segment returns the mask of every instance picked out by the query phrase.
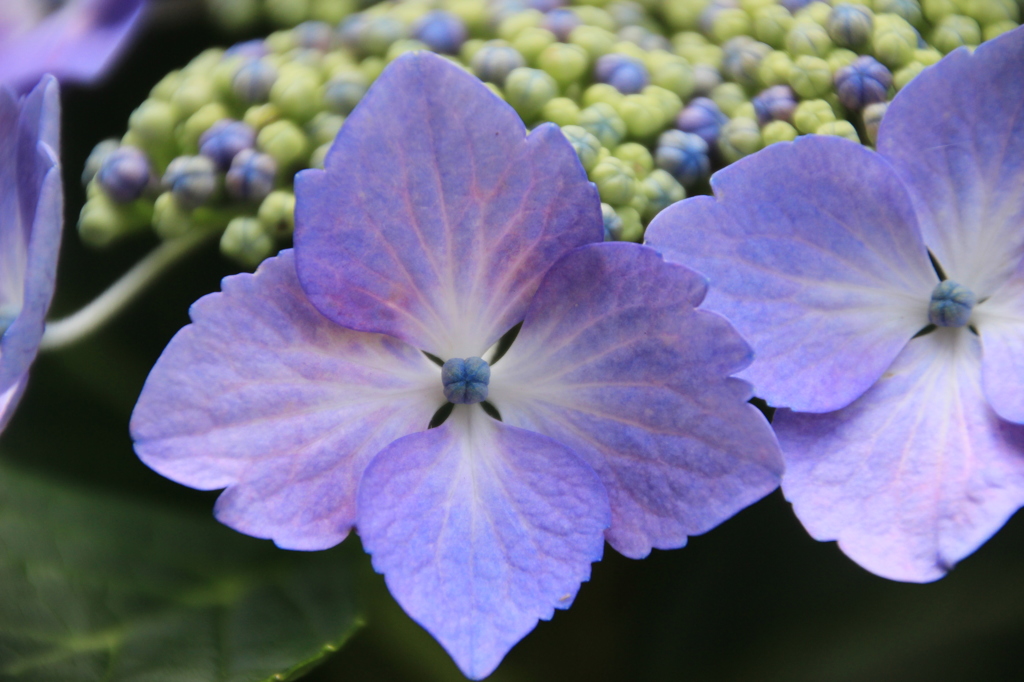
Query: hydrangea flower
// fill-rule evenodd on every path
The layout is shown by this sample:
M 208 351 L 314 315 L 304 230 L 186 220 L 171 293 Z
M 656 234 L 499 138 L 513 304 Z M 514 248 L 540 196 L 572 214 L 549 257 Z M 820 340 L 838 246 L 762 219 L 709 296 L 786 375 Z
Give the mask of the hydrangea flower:
M 629 558 L 684 545 L 688 535 L 704 532 L 776 488 L 782 464 L 773 433 L 749 400 L 750 385 L 729 376 L 750 362 L 749 348 L 722 317 L 697 308 L 706 293 L 703 279 L 638 244 L 604 244 L 599 197 L 567 140 L 553 123 L 527 133 L 515 112 L 475 78 L 438 56 L 421 52 L 401 56 L 382 74 L 349 118 L 326 158 L 325 170 L 306 170 L 297 176 L 295 249 L 266 260 L 255 273 L 233 276 L 191 308 L 192 323 L 173 339 L 148 378 L 131 422 L 137 453 L 146 464 L 173 480 L 201 489 L 226 488 L 214 511 L 224 524 L 290 549 L 317 550 L 335 546 L 354 527 L 400 605 L 437 638 L 469 677 L 484 678 L 536 623 L 570 604 L 607 542 Z M 519 335 L 499 360 L 489 350 L 520 322 Z M 443 425 L 427 428 L 449 398 L 456 403 Z
M 837 540 L 841 549 L 862 566 L 881 576 L 904 581 L 936 580 L 990 537 L 1024 501 L 1024 162 L 1024 31 L 1017 29 L 970 52 L 960 48 L 913 80 L 891 103 L 880 127 L 877 152 L 837 138 L 812 136 L 772 146 L 719 172 L 712 180 L 715 196 L 696 198 L 670 208 L 648 229 L 648 241 L 670 260 L 685 263 L 708 276 L 712 287 L 705 306 L 726 315 L 753 345 L 757 359 L 743 374 L 768 403 L 779 407 L 773 422 L 787 463 L 782 489 L 810 534 L 818 540 Z
M 8 88 L 0 86 L 0 431 L 5 427 L 25 387 L 29 368 L 36 355 L 45 326 L 45 318 L 54 292 L 56 268 L 63 222 L 63 196 L 59 158 L 60 110 L 58 86 L 53 77 L 45 77 L 28 95 L 20 99 Z
M 145 0 L 4 0 L 0 5 L 0 82 L 17 87 L 25 87 L 34 83 L 45 73 L 52 73 L 62 80 L 72 82 L 91 82 L 102 76 L 124 45 L 143 13 Z

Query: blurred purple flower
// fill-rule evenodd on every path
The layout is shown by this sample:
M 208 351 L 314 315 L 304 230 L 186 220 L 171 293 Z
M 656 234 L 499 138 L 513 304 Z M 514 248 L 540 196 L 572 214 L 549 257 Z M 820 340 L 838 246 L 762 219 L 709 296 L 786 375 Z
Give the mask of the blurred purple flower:
M 52 77 L 47 76 L 26 96 L 20 99 L 6 87 L 0 86 L 0 431 L 6 425 L 25 387 L 29 368 L 36 355 L 43 333 L 46 314 L 52 298 L 63 220 L 63 199 L 59 157 L 60 108 L 58 86 Z
M 91 82 L 99 79 L 111 65 L 137 24 L 144 10 L 145 0 L 1 0 L 0 5 L 0 82 L 19 88 L 27 88 L 45 73 L 51 73 L 64 82 Z
M 695 198 L 668 209 L 650 227 L 647 240 L 667 257 L 709 275 L 712 286 L 706 306 L 727 316 L 753 345 L 757 360 L 741 375 L 753 382 L 758 394 L 777 407 L 775 425 L 787 464 L 782 489 L 813 538 L 838 541 L 840 548 L 869 571 L 900 581 L 936 580 L 990 537 L 1024 502 L 1024 94 L 1024 29 L 1016 29 L 970 52 L 960 48 L 913 80 L 891 103 L 879 132 L 878 153 L 840 139 L 814 136 L 772 146 L 719 172 L 712 180 L 716 196 Z
M 728 376 L 750 362 L 749 348 L 722 317 L 697 309 L 706 292 L 702 278 L 637 244 L 604 244 L 600 200 L 569 143 L 552 123 L 528 133 L 514 111 L 473 77 L 431 53 L 413 53 L 392 62 L 348 119 L 326 159 L 326 171 L 306 170 L 296 178 L 296 248 L 264 262 L 256 273 L 225 278 L 222 291 L 194 304 L 191 324 L 174 337 L 149 377 L 131 421 L 137 452 L 146 464 L 169 478 L 200 489 L 227 488 L 215 506 L 219 521 L 290 549 L 317 550 L 336 545 L 355 527 L 399 604 L 441 642 L 468 677 L 484 678 L 538 621 L 569 605 L 607 542 L 630 558 L 684 545 L 688 535 L 705 532 L 776 487 L 782 463 L 768 424 L 747 401 L 750 385 Z M 488 368 L 479 359 L 519 322 L 523 327 L 508 352 Z M 441 427 L 427 429 L 447 394 L 460 402 Z M 444 372 L 420 350 L 447 361 Z M 484 396 L 502 420 L 485 413 Z

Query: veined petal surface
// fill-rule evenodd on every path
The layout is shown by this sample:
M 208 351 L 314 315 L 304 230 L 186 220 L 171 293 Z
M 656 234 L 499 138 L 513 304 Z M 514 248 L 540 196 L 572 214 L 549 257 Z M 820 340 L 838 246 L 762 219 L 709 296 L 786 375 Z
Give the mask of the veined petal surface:
M 644 557 L 653 548 L 675 548 L 684 545 L 688 536 L 705 532 L 778 487 L 782 467 L 777 442 L 762 415 L 748 403 L 750 384 L 728 376 L 750 362 L 750 349 L 722 317 L 698 309 L 707 286 L 699 275 L 681 266 L 664 262 L 654 250 L 631 243 L 583 246 L 560 260 L 545 278 L 508 353 L 492 366 L 490 397 L 506 423 L 542 433 L 571 448 L 597 472 L 609 493 L 613 522 L 605 537 L 616 550 L 632 558 Z
M 63 222 L 63 194 L 59 151 L 60 103 L 57 81 L 47 76 L 25 97 L 19 100 L 7 88 L 0 86 L 0 315 L 3 319 L 0 342 L 0 395 L 16 384 L 23 383 L 28 369 L 36 355 L 45 325 L 45 318 L 53 296 Z M 7 410 L 11 411 L 18 401 L 14 399 L 7 404 Z
M 918 582 L 936 580 L 991 537 L 1024 502 L 1024 427 L 1000 419 L 986 401 L 981 384 L 980 348 L 977 338 L 966 329 L 942 328 L 911 341 L 878 383 L 860 399 L 841 411 L 821 415 L 778 411 L 773 422 L 787 462 L 782 488 L 808 532 L 818 540 L 837 540 L 841 550 L 866 569 L 889 579 Z
M 0 44 L 0 82 L 20 87 L 35 82 L 43 73 L 52 73 L 63 81 L 90 82 L 102 76 L 125 45 L 129 36 L 138 25 L 144 10 L 145 0 L 70 0 L 64 7 L 50 14 L 31 27 L 22 25 L 20 31 L 12 31 Z
M 570 145 L 555 125 L 543 125 L 528 134 L 513 109 L 496 97 L 479 80 L 435 54 L 420 52 L 399 57 L 386 69 L 347 121 L 326 158 L 326 171 L 308 170 L 297 175 L 296 248 L 300 281 L 315 306 L 338 323 L 354 329 L 390 334 L 444 359 L 478 356 L 521 318 L 544 273 L 554 261 L 575 246 L 601 240 L 603 232 L 598 195 Z
M 510 648 L 535 627 L 538 619 L 551 619 L 555 608 L 569 608 L 581 583 L 589 579 L 591 562 L 601 559 L 609 516 L 607 495 L 594 472 L 567 448 L 547 437 L 493 420 L 476 405 L 459 405 L 441 427 L 400 439 L 378 455 L 366 470 L 359 490 L 359 534 L 376 570 L 384 574 L 389 590 L 406 612 L 439 640 L 468 678 L 481 679 L 493 671 Z
M 948 277 L 973 290 L 980 300 L 992 294 L 1010 275 L 1024 254 L 1024 57 L 1024 30 L 1018 28 L 979 46 L 972 54 L 961 47 L 916 77 L 893 100 L 880 126 L 878 148 L 901 175 L 914 201 L 924 238 Z
M 928 323 L 927 310 L 931 292 L 938 281 L 918 231 L 911 202 L 898 177 L 879 155 L 855 143 L 835 137 L 806 136 L 793 143 L 774 144 L 723 169 L 711 179 L 715 197 L 698 197 L 675 204 L 658 215 L 647 231 L 646 242 L 663 253 L 667 259 L 691 267 L 710 278 L 710 289 L 704 308 L 724 314 L 753 347 L 756 361 L 739 376 L 753 382 L 755 393 L 770 404 L 808 412 L 828 412 L 851 403 L 877 380 L 911 337 Z
M 985 394 L 992 408 L 1004 419 L 1024 424 L 1024 260 L 1022 260 L 1011 277 L 988 298 L 975 308 L 971 321 L 981 336 L 982 349 L 982 375 Z
M 357 484 L 367 463 L 392 440 L 427 427 L 434 412 L 444 403 L 439 368 L 411 347 L 393 338 L 343 329 L 318 313 L 304 296 L 296 276 L 291 250 L 264 262 L 253 276 L 247 273 L 225 278 L 222 291 L 197 300 L 190 311 L 193 322 L 174 337 L 150 373 L 132 417 L 131 429 L 138 455 L 152 469 L 175 481 L 199 489 L 227 488 L 215 506 L 218 519 L 243 533 L 274 540 L 281 548 L 310 550 L 327 548 L 343 540 L 354 521 Z

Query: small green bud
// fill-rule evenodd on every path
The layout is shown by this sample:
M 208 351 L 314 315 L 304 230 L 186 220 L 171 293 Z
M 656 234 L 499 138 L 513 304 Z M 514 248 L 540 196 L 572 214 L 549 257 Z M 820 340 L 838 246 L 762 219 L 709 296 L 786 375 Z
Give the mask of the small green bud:
M 215 102 L 204 106 L 197 111 L 184 122 L 178 126 L 176 134 L 179 150 L 186 154 L 194 154 L 198 152 L 198 142 L 201 135 L 218 121 L 230 117 L 229 111 L 221 103 Z
M 658 213 L 674 203 L 686 199 L 686 192 L 683 186 L 668 172 L 659 168 L 651 171 L 641 182 L 642 190 L 647 198 L 647 208 L 643 215 L 644 219 L 649 222 Z
M 148 201 L 142 200 L 121 204 L 113 200 L 100 191 L 89 191 L 89 197 L 81 211 L 78 226 L 80 238 L 92 247 L 105 247 L 121 237 L 146 227 L 151 223 L 153 213 L 152 206 Z M 95 183 L 91 183 L 90 188 L 95 187 Z
M 836 117 L 832 107 L 828 102 L 822 99 L 812 99 L 800 102 L 794 111 L 793 118 L 793 125 L 802 134 L 812 134 L 825 123 L 835 121 Z
M 520 11 L 511 13 L 502 20 L 498 26 L 496 33 L 498 38 L 504 40 L 511 42 L 522 31 L 527 28 L 533 28 L 541 26 L 544 20 L 544 14 L 535 9 L 527 9 Z
M 247 109 L 243 116 L 243 121 L 258 131 L 265 127 L 271 123 L 280 119 L 280 112 L 275 105 L 267 103 L 252 106 Z
M 671 91 L 656 85 L 648 85 L 640 93 L 657 101 L 663 120 L 663 126 L 669 125 L 681 111 L 684 105 L 682 100 L 678 95 Z
M 722 127 L 718 141 L 719 149 L 727 163 L 732 163 L 743 157 L 760 150 L 763 146 L 763 140 L 757 121 L 750 118 L 733 118 Z
M 220 239 L 220 250 L 223 255 L 245 266 L 254 267 L 272 254 L 274 249 L 274 240 L 267 232 L 260 220 L 250 217 L 237 217 L 230 221 Z
M 742 103 L 735 108 L 733 112 L 733 118 L 744 118 L 756 120 L 758 118 L 756 109 L 753 103 L 749 101 Z
M 649 150 L 643 145 L 633 142 L 627 142 L 616 147 L 612 155 L 627 163 L 633 170 L 636 177 L 641 179 L 647 176 L 652 170 L 654 166 L 654 160 Z
M 264 0 L 264 5 L 267 16 L 273 23 L 282 26 L 294 26 L 309 18 L 309 0 Z
M 279 77 L 271 88 L 270 95 L 270 102 L 276 106 L 282 115 L 302 123 L 306 122 L 319 111 L 323 109 L 320 80 L 311 69 L 300 67 L 286 70 L 282 69 Z
M 629 203 L 627 207 L 634 209 L 637 213 L 637 220 L 647 211 L 648 205 L 648 201 L 646 195 L 643 190 L 643 186 L 640 180 L 635 181 L 635 190 L 633 198 Z
M 180 70 L 174 70 L 166 75 L 151 89 L 149 97 L 153 99 L 169 102 L 185 78 Z
M 583 48 L 588 54 L 591 62 L 595 61 L 601 56 L 610 52 L 617 41 L 616 36 L 608 31 L 595 26 L 581 25 L 572 30 L 569 35 L 569 43 Z
M 265 43 L 268 49 L 277 54 L 284 54 L 295 47 L 295 43 L 293 35 L 289 30 L 277 30 L 266 37 Z
M 602 202 L 601 207 L 605 241 L 618 240 L 622 232 L 623 223 L 621 219 L 615 211 L 614 207 L 606 203 Z
M 835 73 L 840 69 L 853 63 L 859 56 L 856 52 L 842 48 L 835 48 L 828 56 L 826 60 L 832 72 Z
M 647 95 L 639 94 L 631 94 L 625 96 L 616 109 L 625 123 L 629 136 L 635 139 L 649 139 L 656 135 L 664 126 L 666 122 L 662 111 L 657 100 Z
M 891 69 L 897 69 L 911 61 L 918 44 L 918 38 L 916 30 L 903 18 L 894 14 L 884 14 L 876 17 L 875 28 L 873 35 L 872 44 L 873 53 L 878 60 Z
M 815 130 L 815 134 L 822 135 L 842 137 L 854 142 L 861 143 L 855 128 L 849 121 L 843 120 L 837 120 L 824 123 Z
M 614 206 L 624 206 L 632 200 L 636 190 L 635 175 L 632 170 L 626 163 L 615 157 L 611 156 L 596 164 L 590 174 L 590 179 L 597 185 L 601 200 Z
M 596 2 L 590 0 L 589 4 L 579 3 L 571 3 L 575 5 L 572 9 L 576 14 L 584 25 L 594 26 L 602 29 L 606 31 L 613 32 L 619 28 L 619 23 L 604 9 L 595 5 L 608 5 L 609 3 L 605 0 L 600 0 Z
M 261 17 L 261 3 L 257 0 L 208 0 L 206 5 L 216 23 L 233 33 L 242 32 L 253 27 Z
M 877 102 L 867 106 L 862 110 L 862 114 L 865 131 L 872 145 L 877 145 L 877 135 L 880 124 L 889 105 L 889 102 Z
M 585 77 L 589 66 L 589 58 L 587 52 L 582 48 L 576 45 L 555 42 L 547 46 L 537 57 L 537 63 L 540 68 L 553 77 L 560 87 L 565 88 L 570 84 Z
M 558 94 L 558 86 L 554 79 L 548 74 L 542 70 L 525 67 L 520 67 L 512 71 L 506 79 L 504 87 L 505 98 L 526 122 L 531 122 L 546 104 Z
M 976 21 L 964 15 L 952 14 L 943 18 L 933 30 L 930 43 L 943 53 L 948 53 L 960 46 L 975 46 L 981 43 L 981 30 Z
M 913 60 L 922 64 L 925 66 L 930 66 L 938 62 L 943 57 L 942 53 L 930 47 L 923 49 L 918 49 L 914 51 Z
M 392 62 L 400 56 L 409 52 L 427 50 L 429 49 L 427 45 L 421 41 L 413 39 L 400 39 L 390 45 L 384 57 L 384 61 L 388 63 Z
M 761 9 L 772 6 L 777 6 L 776 4 L 777 0 L 740 0 L 739 5 L 741 9 L 752 15 L 752 14 Z
M 793 62 L 788 53 L 782 51 L 776 50 L 765 56 L 760 65 L 758 74 L 761 84 L 765 87 L 787 84 L 790 82 L 790 76 L 793 66 Z
M 182 236 L 194 228 L 194 224 L 191 218 L 191 213 L 179 204 L 173 193 L 168 191 L 161 194 L 154 202 L 152 223 L 155 232 L 162 239 L 171 239 Z
M 600 102 L 608 104 L 614 107 L 617 106 L 624 96 L 620 91 L 610 84 L 602 83 L 595 83 L 587 88 L 584 92 L 582 98 L 582 102 L 585 107 Z
M 780 5 L 772 4 L 756 10 L 753 16 L 753 34 L 756 39 L 769 45 L 776 49 L 781 49 L 784 45 L 786 35 L 792 26 L 794 19 L 788 10 Z
M 306 126 L 306 130 L 312 144 L 319 145 L 332 143 L 343 125 L 345 118 L 340 115 L 327 112 L 319 112 Z
M 264 229 L 269 234 L 278 237 L 286 237 L 292 234 L 294 227 L 294 220 L 295 198 L 292 192 L 284 190 L 275 190 L 264 199 L 258 210 L 257 216 Z
M 745 90 L 739 84 L 726 82 L 716 86 L 710 93 L 711 98 L 723 113 L 727 116 L 732 117 L 737 107 L 748 101 Z
M 1014 0 L 966 0 L 960 4 L 964 14 L 974 19 L 982 26 L 1007 21 L 1018 22 L 1020 18 L 1020 12 Z
M 959 9 L 956 0 L 921 0 L 922 11 L 926 19 L 933 24 L 938 23 L 947 16 L 959 13 Z
M 221 48 L 209 48 L 204 50 L 190 61 L 181 71 L 186 77 L 194 75 L 200 75 L 207 77 L 212 70 L 224 57 L 225 50 Z
M 537 66 L 539 57 L 543 50 L 557 41 L 553 33 L 545 29 L 536 27 L 529 27 L 521 31 L 511 42 L 512 46 L 522 54 L 527 64 Z
M 983 26 L 982 34 L 984 42 L 990 40 L 1009 31 L 1013 30 L 1020 25 L 1015 21 L 1009 20 L 1004 20 L 987 24 Z
M 310 0 L 309 16 L 311 20 L 322 21 L 334 25 L 338 24 L 346 17 L 356 10 L 356 4 L 354 0 Z
M 651 71 L 651 83 L 673 93 L 678 97 L 684 100 L 689 99 L 694 90 L 696 81 L 692 67 L 680 57 L 677 61 L 671 61 L 660 64 Z
M 788 52 L 795 56 L 800 55 L 807 55 L 817 57 L 826 57 L 834 46 L 825 28 L 816 22 L 805 19 L 798 19 L 792 25 L 785 38 L 785 46 Z
M 647 51 L 635 44 L 628 41 L 619 41 L 614 44 L 612 50 L 613 53 L 623 54 L 632 58 L 644 64 L 647 58 Z
M 904 67 L 896 71 L 893 75 L 893 86 L 897 92 L 904 87 L 926 67 L 918 62 L 911 62 Z
M 216 100 L 216 94 L 212 79 L 204 75 L 192 74 L 183 79 L 171 97 L 171 101 L 176 107 L 182 117 L 190 116 L 203 106 Z
M 593 135 L 580 126 L 574 125 L 562 126 L 562 132 L 573 147 L 585 170 L 589 173 L 597 163 L 599 159 L 599 152 L 603 149 L 599 140 Z
M 642 241 L 644 232 L 644 228 L 640 218 L 640 212 L 632 206 L 625 206 L 614 209 L 616 213 L 622 222 L 622 227 L 618 239 L 622 241 L 634 242 L 638 243 Z
M 676 31 L 693 31 L 698 27 L 700 16 L 710 4 L 710 0 L 664 0 L 661 6 L 662 12 L 668 25 Z
M 230 101 L 234 99 L 233 86 L 234 79 L 241 67 L 245 62 L 244 58 L 237 56 L 226 57 L 211 69 L 210 75 L 215 91 L 215 95 L 223 101 Z
M 743 10 L 738 8 L 727 8 L 719 10 L 715 15 L 711 23 L 710 35 L 716 42 L 723 43 L 732 38 L 742 35 L 750 35 L 752 31 L 752 24 L 750 16 Z
M 804 55 L 796 59 L 790 72 L 789 84 L 800 97 L 805 99 L 818 98 L 832 91 L 833 85 L 832 72 L 827 62 L 822 58 Z
M 316 147 L 310 156 L 309 165 L 310 168 L 324 169 L 326 157 L 331 147 L 331 143 L 325 143 Z
M 486 41 L 479 38 L 472 38 L 465 41 L 460 49 L 459 57 L 464 63 L 469 64 L 471 63 L 475 54 L 485 45 Z
M 583 109 L 580 114 L 580 126 L 596 137 L 604 147 L 613 148 L 617 146 L 626 135 L 627 127 L 625 122 L 614 107 L 606 103 L 598 102 Z
M 465 24 L 470 34 L 474 36 L 480 36 L 491 31 L 490 22 L 491 17 L 487 3 L 483 0 L 447 0 L 441 4 L 443 8 L 460 18 Z
M 489 82 L 485 82 L 484 85 L 497 97 L 503 101 L 505 101 L 505 97 L 504 93 L 499 86 L 493 83 Z
M 565 97 L 556 97 L 545 104 L 540 114 L 541 119 L 552 122 L 561 127 L 568 126 L 574 126 L 579 123 L 580 113 L 580 108 L 573 100 Z
M 128 123 L 128 133 L 131 137 L 126 143 L 140 148 L 148 154 L 156 166 L 163 168 L 176 154 L 175 130 L 180 115 L 176 106 L 168 102 L 148 98 L 130 115 Z
M 794 140 L 797 135 L 797 131 L 790 123 L 780 120 L 776 120 L 768 123 L 762 130 L 762 135 L 765 146 L 779 142 Z
M 289 169 L 306 160 L 310 152 L 308 139 L 304 132 L 294 123 L 288 120 L 278 120 L 265 126 L 257 135 L 257 148 L 270 156 L 277 162 L 279 168 L 283 170 Z
M 905 20 L 910 24 L 918 28 L 923 28 L 924 24 L 921 6 L 918 0 L 873 0 L 873 8 L 877 16 L 883 14 L 894 14 L 899 16 Z
M 823 27 L 825 26 L 832 11 L 831 3 L 819 1 L 810 3 L 796 12 L 796 16 L 797 20 L 809 20 Z
M 376 80 L 385 67 L 386 63 L 383 58 L 372 56 L 366 58 L 359 64 L 359 68 L 370 83 Z

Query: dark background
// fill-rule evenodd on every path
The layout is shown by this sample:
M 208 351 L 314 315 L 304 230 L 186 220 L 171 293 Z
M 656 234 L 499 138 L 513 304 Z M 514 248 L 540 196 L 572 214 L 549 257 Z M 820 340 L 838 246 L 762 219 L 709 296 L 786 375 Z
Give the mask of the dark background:
M 656 551 L 645 561 L 626 560 L 609 548 L 571 609 L 542 624 L 510 653 L 492 680 L 939 680 L 1024 680 L 1024 519 L 1020 515 L 945 579 L 927 586 L 895 583 L 868 574 L 843 556 L 833 543 L 817 543 L 807 536 L 778 491 L 680 551 Z M 148 371 L 173 333 L 187 322 L 188 304 L 219 287 L 219 279 L 238 270 L 210 245 L 173 270 L 103 332 L 78 346 L 39 357 L 22 405 L 2 439 L 7 457 L 22 467 L 83 486 L 190 510 L 209 518 L 215 494 L 185 489 L 151 472 L 134 457 L 127 429 L 128 417 Z M 176 26 L 154 26 L 138 40 L 106 84 L 92 89 L 64 88 L 64 163 L 67 221 L 53 317 L 65 316 L 90 300 L 157 243 L 151 236 L 137 237 L 99 253 L 81 245 L 74 228 L 84 197 L 78 178 L 89 150 L 102 138 L 122 135 L 129 115 L 163 74 L 186 63 L 203 48 L 235 41 L 198 17 L 180 17 Z M 358 568 L 367 626 L 308 680 L 462 680 L 441 648 L 399 610 L 363 555 Z

